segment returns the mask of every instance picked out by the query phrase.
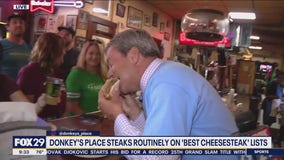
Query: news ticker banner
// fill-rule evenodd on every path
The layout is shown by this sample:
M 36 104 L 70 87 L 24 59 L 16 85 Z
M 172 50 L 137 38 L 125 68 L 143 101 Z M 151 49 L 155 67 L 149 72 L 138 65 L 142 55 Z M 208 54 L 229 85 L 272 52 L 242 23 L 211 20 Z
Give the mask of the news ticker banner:
M 172 149 L 170 150 L 154 150 L 148 149 L 138 150 L 132 149 L 134 150 L 123 150 L 117 149 L 113 150 L 107 149 L 98 150 L 90 149 L 58 149 L 54 150 L 46 149 L 32 149 L 28 148 L 30 149 L 13 149 L 13 155 L 44 155 L 42 156 L 49 155 L 95 155 L 149 155 L 258 155 L 271 156 L 269 155 L 275 156 L 284 155 L 284 149 L 236 149 L 232 150 L 230 149 L 222 150 L 218 149 L 210 150 L 199 149 L 189 150 L 191 149 L 183 150 Z
M 223 149 L 265 149 L 263 148 L 270 149 L 272 146 L 270 137 L 106 137 L 72 136 L 49 136 L 35 137 L 15 136 L 13 146 L 15 148 L 35 148 L 58 149 L 182 149 Z
M 58 131 L 53 134 L 47 134 L 47 136 L 13 136 L 13 154 L 16 155 L 188 155 L 233 155 L 253 155 L 257 154 L 262 155 L 280 155 L 284 154 L 284 149 L 272 149 L 272 142 L 271 137 L 108 137 L 98 136 L 98 132 L 74 131 Z

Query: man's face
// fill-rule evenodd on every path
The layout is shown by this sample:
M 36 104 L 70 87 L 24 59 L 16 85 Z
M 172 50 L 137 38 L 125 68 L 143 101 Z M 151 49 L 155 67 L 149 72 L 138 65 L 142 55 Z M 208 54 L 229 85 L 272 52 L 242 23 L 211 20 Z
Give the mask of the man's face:
M 65 46 L 67 47 L 71 44 L 73 39 L 72 34 L 68 31 L 64 29 L 63 29 L 59 31 L 58 34 L 58 35 L 64 39 Z
M 107 51 L 106 56 L 109 68 L 108 75 L 110 77 L 112 77 L 120 79 L 120 83 L 119 85 L 120 91 L 124 94 L 132 93 L 138 91 L 140 87 L 140 80 L 138 76 L 138 72 L 137 67 L 130 59 L 129 56 L 129 52 L 126 57 L 120 53 L 115 47 L 110 47 Z
M 7 25 L 6 28 L 10 35 L 13 36 L 19 37 L 23 37 L 25 30 L 25 24 L 24 20 L 23 20 L 20 18 L 12 18 Z

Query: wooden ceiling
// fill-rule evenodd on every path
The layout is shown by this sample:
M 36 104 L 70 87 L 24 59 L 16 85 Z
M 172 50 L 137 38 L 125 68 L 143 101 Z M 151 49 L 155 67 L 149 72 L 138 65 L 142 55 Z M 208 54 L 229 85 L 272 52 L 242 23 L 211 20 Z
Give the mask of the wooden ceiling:
M 253 29 L 251 34 L 260 36 L 260 41 L 251 41 L 251 45 L 259 45 L 263 47 L 263 51 L 258 51 L 250 50 L 253 52 L 258 52 L 263 55 L 272 56 L 284 56 L 284 0 L 145 0 L 162 11 L 166 13 L 170 16 L 175 19 L 181 19 L 185 14 L 187 12 L 193 9 L 213 9 L 221 11 L 225 14 L 229 14 L 227 13 L 233 11 L 256 12 L 256 20 L 252 21 L 246 21 L 246 23 L 252 23 Z

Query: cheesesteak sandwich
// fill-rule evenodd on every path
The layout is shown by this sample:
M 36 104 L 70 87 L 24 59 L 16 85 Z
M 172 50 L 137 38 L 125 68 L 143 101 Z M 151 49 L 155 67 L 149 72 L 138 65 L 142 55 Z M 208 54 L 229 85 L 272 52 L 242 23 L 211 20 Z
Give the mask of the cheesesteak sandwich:
M 119 80 L 115 78 L 110 78 L 109 80 L 108 78 L 104 84 L 101 89 L 103 92 L 105 98 L 107 99 L 111 99 L 112 97 L 112 93 L 115 88 L 118 87 L 119 83 Z

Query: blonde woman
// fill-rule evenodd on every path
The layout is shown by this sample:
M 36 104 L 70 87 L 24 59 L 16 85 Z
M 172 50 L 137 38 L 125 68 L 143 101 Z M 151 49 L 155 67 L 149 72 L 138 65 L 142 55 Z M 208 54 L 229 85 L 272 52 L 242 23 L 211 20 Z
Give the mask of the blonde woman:
M 36 102 L 39 97 L 40 97 L 42 93 L 45 93 L 45 83 L 48 76 L 63 79 L 63 73 L 59 66 L 63 63 L 64 49 L 64 42 L 61 37 L 54 33 L 45 33 L 39 37 L 34 46 L 32 50 L 29 64 L 22 67 L 19 72 L 18 77 L 17 83 L 21 89 L 29 99 L 32 102 Z M 46 105 L 39 113 L 39 117 L 47 120 L 61 117 L 65 111 L 65 107 L 66 97 L 65 91 L 61 91 L 61 98 L 60 102 L 56 105 Z
M 99 91 L 107 77 L 107 66 L 105 61 L 104 52 L 104 48 L 102 43 L 98 41 L 87 41 L 83 46 L 79 56 L 77 64 L 71 71 L 68 76 L 66 80 L 67 96 L 67 110 L 72 114 L 80 114 L 99 110 L 98 109 L 98 95 Z

